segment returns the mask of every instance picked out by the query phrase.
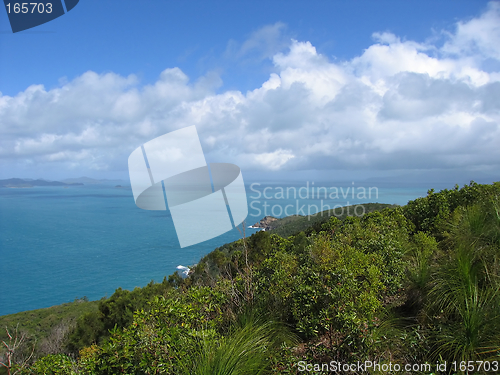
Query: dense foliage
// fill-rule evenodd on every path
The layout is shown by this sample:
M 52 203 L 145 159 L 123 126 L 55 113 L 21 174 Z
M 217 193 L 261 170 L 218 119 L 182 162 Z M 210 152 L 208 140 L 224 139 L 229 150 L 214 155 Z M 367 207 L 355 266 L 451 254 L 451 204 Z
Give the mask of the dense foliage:
M 281 233 L 261 232 L 220 247 L 202 259 L 186 280 L 173 276 L 163 282 L 130 292 L 119 289 L 111 298 L 99 302 L 98 309 L 81 315 L 62 352 L 43 356 L 12 366 L 20 374 L 268 374 L 297 373 L 299 360 L 311 363 L 374 361 L 381 363 L 428 363 L 462 361 L 500 361 L 500 183 L 481 185 L 473 183 L 467 186 L 439 192 L 429 191 L 427 197 L 417 199 L 402 207 L 389 207 L 357 217 L 338 218 L 334 216 L 305 228 L 300 224 L 299 230 L 282 229 Z M 454 372 L 448 367 L 448 373 L 468 372 L 459 366 Z M 476 368 L 473 373 L 489 373 Z

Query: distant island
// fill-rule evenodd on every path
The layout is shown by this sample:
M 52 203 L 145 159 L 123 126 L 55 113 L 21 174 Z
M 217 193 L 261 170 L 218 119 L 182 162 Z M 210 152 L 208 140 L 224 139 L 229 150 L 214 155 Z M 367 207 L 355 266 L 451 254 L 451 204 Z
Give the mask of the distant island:
M 62 186 L 66 187 L 73 186 L 78 186 L 85 185 L 82 183 L 67 183 L 56 181 L 49 181 L 41 179 L 34 180 L 15 178 L 0 180 L 0 187 L 11 188 L 30 188 L 36 186 Z
M 82 183 L 86 185 L 96 185 L 100 184 L 107 185 L 122 185 L 122 186 L 128 182 L 118 179 L 96 179 L 83 176 L 84 177 L 74 178 L 69 178 L 62 180 L 61 181 L 68 184 L 75 183 Z
M 0 180 L 0 187 L 13 188 L 31 188 L 37 186 L 60 186 L 65 187 L 89 185 L 113 185 L 117 188 L 127 188 L 127 181 L 116 179 L 111 180 L 109 179 L 95 179 L 87 177 L 80 177 L 78 178 L 70 178 L 59 181 L 52 181 L 41 178 L 36 179 L 24 178 L 12 178 Z

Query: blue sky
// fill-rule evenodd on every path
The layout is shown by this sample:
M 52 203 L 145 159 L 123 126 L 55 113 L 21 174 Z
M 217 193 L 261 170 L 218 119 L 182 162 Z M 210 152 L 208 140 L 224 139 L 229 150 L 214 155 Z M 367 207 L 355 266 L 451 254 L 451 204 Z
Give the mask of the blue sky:
M 0 12 L 0 178 L 17 177 L 63 178 L 68 177 L 127 178 L 127 157 L 138 145 L 167 132 L 196 124 L 208 161 L 234 162 L 254 180 L 269 177 L 325 178 L 330 175 L 360 178 L 438 169 L 466 177 L 479 173 L 495 176 L 499 168 L 500 114 L 500 6 L 498 2 L 470 1 L 180 1 L 83 0 L 71 11 L 55 21 L 12 35 L 5 10 Z

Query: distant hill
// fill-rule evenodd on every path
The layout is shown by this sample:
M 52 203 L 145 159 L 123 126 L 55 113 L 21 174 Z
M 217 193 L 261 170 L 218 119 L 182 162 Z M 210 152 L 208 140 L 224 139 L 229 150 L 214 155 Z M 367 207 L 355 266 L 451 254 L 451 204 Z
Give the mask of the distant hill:
M 56 181 L 49 181 L 41 179 L 34 180 L 28 179 L 12 178 L 10 179 L 0 180 L 0 187 L 15 188 L 27 188 L 37 186 L 74 186 L 83 185 L 83 183 L 67 183 Z
M 62 182 L 67 183 L 82 183 L 86 185 L 98 184 L 102 183 L 98 180 L 86 177 L 81 177 L 79 178 L 70 178 L 61 180 Z
M 82 176 L 84 177 L 74 178 L 70 178 L 62 180 L 62 182 L 67 183 L 82 183 L 86 185 L 102 184 L 107 185 L 123 185 L 121 186 L 128 185 L 127 181 L 116 179 L 112 180 L 108 179 L 95 179 Z

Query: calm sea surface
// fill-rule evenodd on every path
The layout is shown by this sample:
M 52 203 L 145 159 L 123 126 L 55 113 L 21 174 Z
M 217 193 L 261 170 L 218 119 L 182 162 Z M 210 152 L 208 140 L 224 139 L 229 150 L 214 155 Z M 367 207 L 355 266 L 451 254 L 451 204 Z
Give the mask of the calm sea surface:
M 39 187 L 19 189 L 0 188 L 0 275 L 2 287 L 0 293 L 0 315 L 52 306 L 86 296 L 91 300 L 111 295 L 117 287 L 129 289 L 146 285 L 152 280 L 160 282 L 167 276 L 175 272 L 178 265 L 194 265 L 202 257 L 217 247 L 240 238 L 240 232 L 234 230 L 208 241 L 182 249 L 179 245 L 171 217 L 168 211 L 145 211 L 136 207 L 130 188 L 118 188 L 102 185 L 67 187 Z M 266 214 L 281 217 L 287 214 L 307 214 L 338 205 L 372 202 L 405 204 L 410 200 L 426 195 L 427 188 L 413 188 L 379 187 L 376 196 L 373 188 L 369 197 L 367 185 L 364 196 L 362 188 L 352 185 L 319 184 L 313 185 L 255 185 L 247 187 L 249 210 L 247 226 L 257 222 Z M 254 233 L 256 229 L 247 229 L 247 235 Z

